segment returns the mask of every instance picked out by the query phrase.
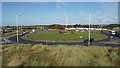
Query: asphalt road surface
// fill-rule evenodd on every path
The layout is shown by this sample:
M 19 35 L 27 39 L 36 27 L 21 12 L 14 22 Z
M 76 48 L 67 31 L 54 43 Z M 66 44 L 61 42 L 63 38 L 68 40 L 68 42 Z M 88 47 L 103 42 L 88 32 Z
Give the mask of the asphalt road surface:
M 59 45 L 57 44 L 66 45 L 79 45 L 88 46 L 87 43 L 81 42 L 43 42 L 30 40 L 26 40 L 21 38 L 23 36 L 19 35 L 19 43 L 22 44 L 37 44 L 50 45 Z M 112 42 L 110 41 L 114 42 L 114 41 L 119 39 L 117 38 L 119 37 L 113 36 L 113 38 L 110 37 L 113 35 L 111 35 L 106 32 L 103 32 L 105 33 L 101 33 L 108 36 L 108 38 L 106 39 L 101 40 L 97 40 L 91 43 L 91 46 L 97 45 L 98 46 L 110 46 L 114 47 L 119 46 L 118 43 L 119 42 L 115 42 L 115 45 L 114 43 L 110 44 L 109 42 Z M 17 38 L 16 34 L 15 36 L 13 36 L 7 39 L 12 42 L 9 44 L 13 43 L 11 44 L 16 44 L 17 40 L 16 36 Z M 107 42 L 109 43 L 104 43 Z M 9 43 L 4 43 L 7 44 Z

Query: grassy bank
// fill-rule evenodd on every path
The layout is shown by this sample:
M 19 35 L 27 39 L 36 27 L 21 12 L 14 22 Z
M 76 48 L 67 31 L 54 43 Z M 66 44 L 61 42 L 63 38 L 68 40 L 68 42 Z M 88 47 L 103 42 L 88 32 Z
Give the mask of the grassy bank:
M 69 42 L 69 41 L 73 42 L 76 41 L 74 42 L 78 41 L 82 41 L 82 43 L 84 39 L 88 38 L 88 32 L 74 32 L 74 34 L 71 34 L 71 32 L 67 32 L 66 34 L 60 34 L 56 31 L 52 32 L 44 32 L 36 33 L 28 35 L 28 37 L 24 37 L 24 39 L 27 39 L 41 41 L 46 41 L 47 38 L 47 40 L 53 42 L 51 41 L 65 42 Z M 100 34 L 95 33 L 91 33 L 91 38 L 94 38 L 95 40 L 100 39 L 107 38 L 107 36 Z M 82 40 L 81 38 L 80 40 L 80 36 L 83 36 Z
M 13 35 L 18 33 L 16 31 L 14 32 L 3 33 L 1 36 L 3 37 L 9 35 Z M 19 31 L 18 34 L 19 32 L 19 34 L 23 32 Z
M 34 45 L 30 44 L 28 45 L 24 45 L 20 44 L 22 45 L 5 45 L 2 47 L 3 51 L 3 55 L 2 53 L 3 59 L 3 65 L 6 66 L 116 66 L 118 63 L 118 48 L 116 47 L 117 48 L 107 47 L 93 46 L 87 47 L 87 46 L 71 45 L 73 46 L 62 45 L 50 46 L 44 45 L 38 44 L 40 45 Z

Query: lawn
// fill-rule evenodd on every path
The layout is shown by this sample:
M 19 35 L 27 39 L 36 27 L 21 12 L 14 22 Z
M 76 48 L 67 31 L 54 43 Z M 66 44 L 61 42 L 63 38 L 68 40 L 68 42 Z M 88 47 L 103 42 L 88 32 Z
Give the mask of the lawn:
M 4 33 L 1 35 L 2 37 L 7 36 L 17 34 L 17 32 L 15 31 L 13 32 Z M 23 32 L 19 31 L 18 34 L 19 32 L 19 34 Z
M 17 34 L 17 31 L 12 31 L 14 32 L 10 32 L 4 33 L 1 35 L 2 37 L 12 35 Z M 18 32 L 19 34 L 23 32 L 21 31 L 20 29 Z M 28 30 L 24 30 L 27 31 L 31 31 L 29 28 Z
M 2 57 L 3 63 L 2 61 L 3 66 L 117 66 L 118 64 L 118 47 L 112 48 L 113 47 L 96 46 L 92 46 L 88 47 L 86 46 L 72 45 L 70 46 L 66 45 L 62 45 L 50 46 L 39 44 L 35 45 L 29 44 L 24 45 L 26 44 L 17 45 L 13 44 L 15 45 L 3 45 L 2 48 L 3 50 Z
M 27 36 L 29 37 L 24 37 L 24 39 L 36 40 L 43 41 L 47 40 L 48 41 L 52 41 L 50 42 L 55 41 L 53 42 L 57 41 L 62 42 L 60 41 L 65 42 L 67 42 L 65 41 L 69 42 L 73 41 L 71 42 L 82 41 L 87 38 L 88 38 L 88 32 L 74 32 L 74 34 L 72 34 L 69 32 L 66 34 L 59 34 L 59 33 L 55 31 L 53 32 L 46 32 L 34 33 Z M 101 34 L 95 33 L 91 33 L 91 38 L 94 38 L 95 40 L 100 39 L 107 38 L 107 36 Z M 80 36 L 83 36 L 82 40 L 81 38 L 80 40 Z

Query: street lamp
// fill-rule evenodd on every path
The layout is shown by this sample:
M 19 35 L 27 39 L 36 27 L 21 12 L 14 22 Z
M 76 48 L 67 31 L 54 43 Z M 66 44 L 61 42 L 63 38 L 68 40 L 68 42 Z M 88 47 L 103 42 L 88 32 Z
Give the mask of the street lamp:
M 23 8 L 21 8 L 21 11 L 25 9 Z M 21 26 L 21 32 L 22 30 L 22 24 Z M 21 12 L 22 14 L 23 16 L 23 12 Z
M 89 11 L 89 39 L 88 46 L 90 46 L 90 29 L 91 17 L 91 13 Z
M 68 16 L 66 16 L 66 30 L 67 28 L 67 24 Z
M 15 17 L 16 15 L 16 21 L 17 33 L 17 43 L 19 43 L 18 34 L 18 16 L 22 16 L 21 15 L 17 15 L 16 13 Z
M 56 29 L 57 30 L 58 26 L 57 28 L 58 23 L 59 25 L 60 17 L 57 17 Z

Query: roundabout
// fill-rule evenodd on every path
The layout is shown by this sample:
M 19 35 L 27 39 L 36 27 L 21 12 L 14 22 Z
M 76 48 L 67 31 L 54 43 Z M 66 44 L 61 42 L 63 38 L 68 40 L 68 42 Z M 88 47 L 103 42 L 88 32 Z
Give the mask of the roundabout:
M 59 33 L 56 31 L 52 31 L 50 32 L 45 32 L 33 33 L 26 36 L 24 36 L 21 38 L 28 40 L 41 41 L 45 42 L 47 40 L 49 42 L 83 42 L 85 38 L 86 40 L 88 37 L 88 32 L 74 32 L 72 35 L 70 31 L 68 31 L 64 34 Z M 108 37 L 106 35 L 95 33 L 91 33 L 91 38 L 95 38 L 93 39 L 98 40 L 106 39 Z M 83 38 L 80 38 L 81 37 Z
M 56 42 L 44 41 L 40 41 L 30 40 L 24 39 L 22 38 L 26 35 L 23 36 L 19 35 L 18 38 L 19 36 L 19 44 L 37 44 L 50 45 L 60 45 L 58 44 L 63 45 L 75 45 L 88 46 L 88 44 L 83 42 L 82 40 L 82 42 L 78 41 L 80 42 L 75 41 L 77 42 Z M 116 40 L 118 40 L 118 37 L 115 37 L 111 39 L 110 37 L 112 36 L 106 32 L 105 32 L 101 34 L 106 36 L 108 37 L 100 40 L 96 40 L 90 44 L 92 45 L 90 46 L 109 46 L 113 47 L 120 46 L 118 44 L 114 44 L 104 43 L 106 42 L 110 42 Z M 8 38 L 9 41 L 11 41 L 10 45 L 12 42 L 12 44 L 16 44 L 17 40 L 16 42 L 17 38 L 17 36 L 15 35 L 13 36 Z M 33 32 L 32 34 L 28 34 L 28 36 L 34 34 Z M 118 43 L 118 42 L 117 41 L 117 43 Z

